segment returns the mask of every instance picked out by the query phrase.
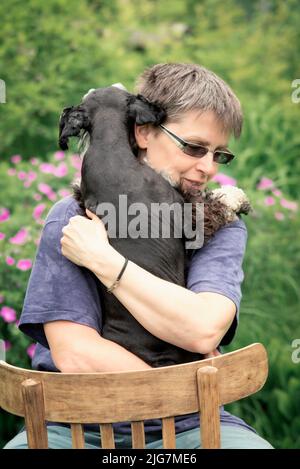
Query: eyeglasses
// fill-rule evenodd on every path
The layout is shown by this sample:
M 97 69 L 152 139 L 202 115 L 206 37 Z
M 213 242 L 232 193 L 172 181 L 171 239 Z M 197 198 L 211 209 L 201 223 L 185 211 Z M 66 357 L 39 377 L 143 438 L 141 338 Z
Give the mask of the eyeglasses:
M 162 131 L 167 134 L 180 149 L 186 154 L 193 157 L 201 158 L 205 156 L 210 150 L 206 147 L 201 145 L 187 142 L 179 137 L 164 126 L 163 125 L 159 125 Z M 230 152 L 222 150 L 215 150 L 213 153 L 213 160 L 220 164 L 229 164 L 234 157 L 234 155 Z

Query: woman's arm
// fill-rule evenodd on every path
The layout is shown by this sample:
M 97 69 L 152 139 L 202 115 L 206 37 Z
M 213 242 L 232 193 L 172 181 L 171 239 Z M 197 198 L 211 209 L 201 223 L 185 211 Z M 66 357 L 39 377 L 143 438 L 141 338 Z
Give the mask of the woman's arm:
M 124 371 L 141 370 L 150 369 L 151 367 L 139 358 L 119 345 L 100 336 L 96 330 L 87 326 L 68 321 L 57 320 L 49 322 L 44 325 L 45 334 L 47 338 L 55 366 L 62 372 L 69 373 L 81 373 Z
M 170 282 L 160 279 L 132 262 L 129 262 L 120 282 L 113 292 L 118 299 L 144 328 L 160 339 L 190 351 L 205 354 L 209 353 L 217 346 L 233 320 L 236 308 L 233 302 L 224 296 L 213 293 L 201 293 L 197 294 Z M 110 246 L 101 258 L 92 261 L 89 267 L 106 287 L 111 286 L 124 264 L 124 257 Z
M 201 293 L 197 294 L 179 286 L 156 277 L 132 262 L 129 262 L 120 283 L 113 293 L 143 327 L 156 336 L 168 342 L 190 351 L 206 354 L 214 350 L 232 322 L 236 308 L 232 301 L 221 295 L 212 293 L 208 296 Z M 84 266 L 93 272 L 105 286 L 110 287 L 118 275 L 124 263 L 124 257 L 120 254 L 109 244 L 105 228 L 101 220 L 95 215 L 87 211 L 92 220 L 77 216 L 70 219 L 70 223 L 63 230 L 64 235 L 61 241 L 63 254 L 74 263 Z

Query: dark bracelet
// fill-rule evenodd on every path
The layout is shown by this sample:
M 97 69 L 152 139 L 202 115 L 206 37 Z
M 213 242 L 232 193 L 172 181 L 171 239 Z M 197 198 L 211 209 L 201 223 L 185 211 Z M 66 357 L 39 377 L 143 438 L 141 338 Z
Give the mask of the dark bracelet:
M 122 276 L 125 270 L 128 263 L 128 259 L 126 258 L 125 257 L 125 261 L 123 266 L 117 278 L 111 286 L 112 287 L 107 288 L 107 292 L 111 293 L 118 284 L 119 283 Z

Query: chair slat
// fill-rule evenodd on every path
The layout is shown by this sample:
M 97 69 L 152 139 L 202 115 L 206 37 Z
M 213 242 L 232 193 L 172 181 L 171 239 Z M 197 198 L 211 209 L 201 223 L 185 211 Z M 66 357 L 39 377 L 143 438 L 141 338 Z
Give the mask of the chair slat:
M 197 373 L 198 393 L 200 412 L 200 427 L 202 447 L 204 449 L 217 449 L 221 447 L 220 432 L 220 415 L 219 411 L 220 403 L 218 383 L 218 368 L 208 366 L 198 370 Z
M 145 447 L 145 441 L 144 422 L 142 421 L 133 421 L 135 422 L 131 422 L 132 438 L 132 448 L 135 449 L 144 449 Z
M 72 442 L 72 447 L 76 449 L 84 449 L 85 447 L 85 443 L 83 427 L 81 424 L 71 424 Z
M 163 448 L 166 449 L 176 449 L 176 441 L 175 428 L 175 424 L 174 417 L 167 417 L 162 419 L 162 428 L 163 444 Z
M 104 449 L 115 449 L 115 445 L 114 438 L 113 428 L 112 424 L 104 423 L 106 424 L 100 424 L 101 442 L 101 447 Z
M 42 383 L 27 378 L 21 385 L 24 408 L 25 425 L 27 433 L 28 445 L 29 449 L 48 449 L 48 440 L 47 429 L 45 421 L 44 401 Z

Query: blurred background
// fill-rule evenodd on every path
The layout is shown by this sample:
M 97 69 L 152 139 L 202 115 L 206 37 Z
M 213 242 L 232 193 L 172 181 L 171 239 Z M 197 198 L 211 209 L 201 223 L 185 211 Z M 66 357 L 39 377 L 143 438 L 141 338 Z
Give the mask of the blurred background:
M 300 333 L 299 296 L 300 256 L 299 251 L 300 219 L 299 214 L 300 136 L 299 127 L 300 105 L 300 8 L 298 0 L 203 0 L 169 1 L 147 0 L 49 0 L 45 2 L 37 0 L 3 0 L 0 4 L 0 78 L 6 83 L 0 82 L 0 232 L 0 338 L 5 339 L 6 361 L 21 367 L 28 367 L 35 347 L 17 328 L 27 284 L 45 217 L 53 203 L 70 193 L 70 183 L 81 171 L 75 143 L 68 154 L 57 150 L 58 121 L 62 108 L 79 102 L 88 89 L 121 82 L 132 92 L 135 80 L 145 67 L 161 62 L 195 62 L 213 70 L 231 86 L 241 101 L 245 116 L 245 125 L 241 140 L 231 143 L 231 148 L 238 156 L 231 166 L 218 175 L 214 184 L 236 184 L 247 192 L 254 207 L 253 213 L 244 219 L 249 231 L 247 254 L 244 263 L 245 279 L 238 332 L 232 344 L 223 350 L 227 352 L 255 342 L 262 342 L 268 350 L 270 370 L 268 381 L 261 392 L 226 409 L 243 418 L 277 448 L 300 448 Z M 0 447 L 13 436 L 22 424 L 21 420 L 0 411 Z

